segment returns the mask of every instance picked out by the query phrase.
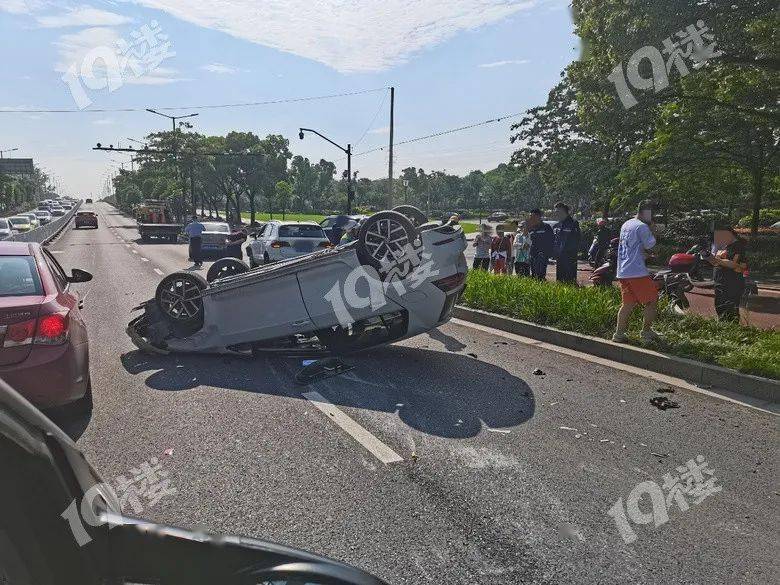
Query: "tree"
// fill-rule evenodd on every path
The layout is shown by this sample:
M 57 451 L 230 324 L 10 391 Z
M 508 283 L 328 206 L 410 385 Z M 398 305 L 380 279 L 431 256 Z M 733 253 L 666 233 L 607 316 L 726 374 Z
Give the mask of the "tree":
M 290 203 L 292 196 L 292 186 L 286 181 L 278 181 L 275 186 L 275 198 L 282 211 L 282 219 L 285 219 L 285 213 Z

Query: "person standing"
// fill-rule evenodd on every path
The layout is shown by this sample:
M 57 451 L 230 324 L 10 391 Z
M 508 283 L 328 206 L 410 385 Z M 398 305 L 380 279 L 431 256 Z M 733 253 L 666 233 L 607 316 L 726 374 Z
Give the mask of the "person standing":
M 480 232 L 476 235 L 472 246 L 476 248 L 473 264 L 473 269 L 489 270 L 490 266 L 490 261 L 492 238 L 492 228 L 486 224 L 480 225 Z
M 491 246 L 491 257 L 493 261 L 493 267 L 496 274 L 507 274 L 507 265 L 509 257 L 512 251 L 512 236 L 505 233 L 503 229 L 497 227 L 497 236 L 493 238 Z
M 529 256 L 530 240 L 527 227 L 525 222 L 521 222 L 518 227 L 514 239 L 513 248 L 514 264 L 514 268 L 516 276 L 530 276 L 530 271 Z
M 202 255 L 201 251 L 202 239 L 202 234 L 205 228 L 205 227 L 198 219 L 196 215 L 192 215 L 192 221 L 183 229 L 189 238 L 189 255 L 194 264 L 195 269 L 202 267 Z
M 716 254 L 707 258 L 708 262 L 714 266 L 713 272 L 715 299 L 715 307 L 719 320 L 739 322 L 740 318 L 739 308 L 745 286 L 744 272 L 748 268 L 745 259 L 745 241 L 734 232 L 731 226 L 723 225 L 716 225 L 714 232 L 714 245 L 717 249 Z
M 577 262 L 581 241 L 580 223 L 570 216 L 570 207 L 561 201 L 554 205 L 557 222 L 554 229 L 554 255 L 556 259 L 556 278 L 558 282 L 577 283 Z
M 641 339 L 647 342 L 661 341 L 660 336 L 651 328 L 656 316 L 658 296 L 658 288 L 650 276 L 646 263 L 647 254 L 656 244 L 654 233 L 653 213 L 654 205 L 652 201 L 646 200 L 639 204 L 637 216 L 625 222 L 621 228 L 618 252 L 617 277 L 621 284 L 622 304 L 618 313 L 616 330 L 612 341 L 627 342 L 626 334 L 630 317 L 635 307 L 640 303 L 644 308 L 644 318 Z
M 540 280 L 546 280 L 546 276 L 549 259 L 553 252 L 554 234 L 552 228 L 547 224 L 542 221 L 542 213 L 540 209 L 532 209 L 527 220 L 528 232 L 530 240 L 529 259 L 531 276 Z

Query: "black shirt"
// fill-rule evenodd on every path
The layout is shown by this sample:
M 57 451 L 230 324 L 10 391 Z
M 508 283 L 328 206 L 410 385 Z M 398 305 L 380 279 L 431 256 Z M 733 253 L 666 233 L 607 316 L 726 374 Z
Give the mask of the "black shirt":
M 731 268 L 723 266 L 715 266 L 713 272 L 714 282 L 725 285 L 734 284 L 740 284 L 744 282 L 744 278 L 742 270 L 737 271 Z M 745 241 L 741 239 L 737 239 L 726 247 L 725 253 L 722 257 L 728 260 L 733 260 L 738 255 L 740 264 L 745 264 Z
M 529 254 L 532 259 L 542 254 L 547 259 L 552 256 L 553 250 L 554 234 L 552 228 L 544 222 L 540 222 L 536 227 L 529 229 L 529 233 L 531 244 Z
M 568 215 L 565 219 L 557 223 L 554 229 L 554 252 L 557 257 L 576 257 L 579 251 L 581 235 L 579 223 Z

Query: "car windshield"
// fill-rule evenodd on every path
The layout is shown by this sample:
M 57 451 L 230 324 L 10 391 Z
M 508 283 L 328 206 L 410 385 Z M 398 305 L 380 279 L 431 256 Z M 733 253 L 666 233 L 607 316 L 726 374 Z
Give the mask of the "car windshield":
M 289 225 L 283 225 L 279 227 L 279 237 L 302 238 L 321 238 L 325 239 L 326 237 L 321 226 L 317 225 L 293 224 Z
M 212 232 L 229 233 L 230 231 L 229 225 L 225 223 L 209 222 L 204 222 L 204 231 Z
M 18 225 L 22 225 L 29 224 L 29 218 L 25 217 L 12 217 L 8 219 L 14 226 Z
M 45 217 L 51 215 L 46 211 L 40 211 L 35 213 L 35 215 L 38 217 Z
M 9 229 L 9 224 L 8 220 L 4 219 L 0 219 L 0 229 Z
M 36 295 L 42 294 L 42 286 L 33 256 L 6 256 L 0 255 L 0 297 Z

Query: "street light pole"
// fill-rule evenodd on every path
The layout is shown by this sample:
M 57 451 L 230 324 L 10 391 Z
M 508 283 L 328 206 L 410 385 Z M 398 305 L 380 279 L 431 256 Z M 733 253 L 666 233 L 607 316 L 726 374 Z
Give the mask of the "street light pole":
M 347 155 L 347 214 L 352 214 L 352 202 L 353 196 L 351 163 L 352 153 L 351 144 L 348 144 L 346 148 L 343 147 L 317 131 L 309 128 L 299 128 L 299 137 L 302 141 L 304 137 L 304 132 L 309 132 L 315 134 L 331 144 L 343 152 Z
M 186 189 L 186 185 L 184 181 L 184 175 L 179 164 L 178 153 L 178 139 L 176 133 L 176 120 L 198 116 L 198 113 L 189 114 L 181 116 L 172 116 L 164 114 L 152 109 L 147 108 L 146 111 L 169 119 L 171 120 L 173 133 L 175 157 L 177 169 L 182 183 L 181 187 L 182 189 L 182 210 L 185 206 L 186 199 L 185 195 Z M 197 209 L 193 209 L 193 213 L 197 215 Z

